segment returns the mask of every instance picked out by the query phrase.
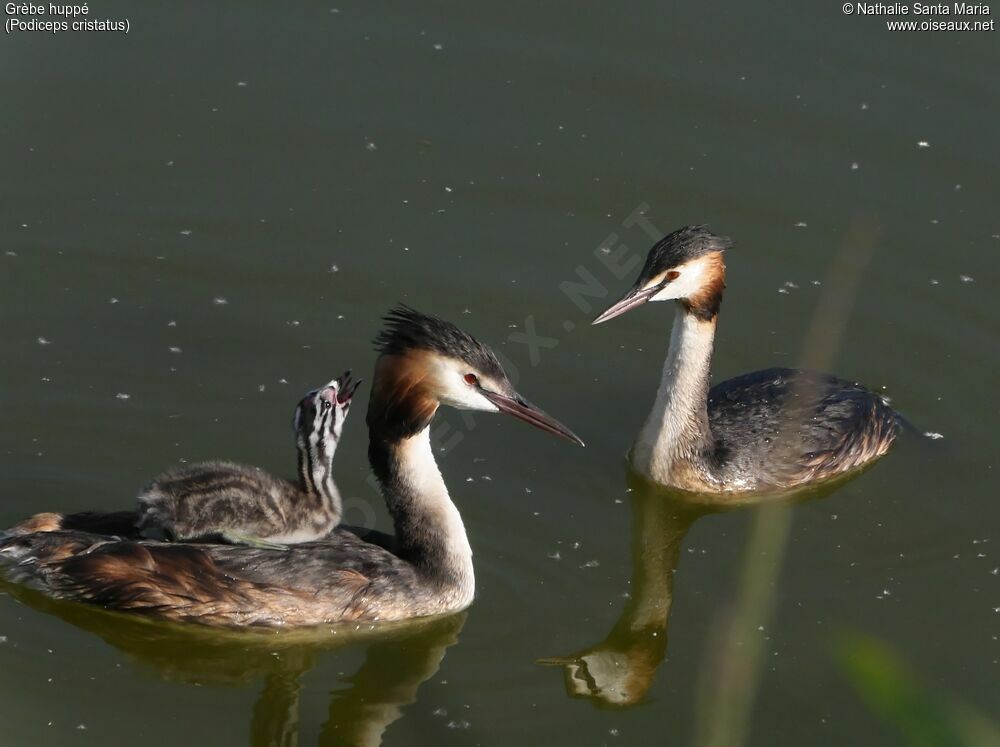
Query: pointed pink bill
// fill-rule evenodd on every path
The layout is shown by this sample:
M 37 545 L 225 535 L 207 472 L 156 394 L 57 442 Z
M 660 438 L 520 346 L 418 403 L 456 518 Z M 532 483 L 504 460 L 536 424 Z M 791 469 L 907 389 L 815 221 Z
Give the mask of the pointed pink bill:
M 561 437 L 581 446 L 585 445 L 583 441 L 567 427 L 540 409 L 518 396 L 510 397 L 480 388 L 480 392 L 503 413 L 508 414 L 516 418 L 547 432 Z

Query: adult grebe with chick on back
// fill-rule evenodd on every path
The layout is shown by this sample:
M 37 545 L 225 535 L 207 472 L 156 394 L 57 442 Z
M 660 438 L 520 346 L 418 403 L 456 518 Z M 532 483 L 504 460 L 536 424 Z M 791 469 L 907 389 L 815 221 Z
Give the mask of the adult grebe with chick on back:
M 376 340 L 378 353 L 368 411 L 369 459 L 395 525 L 394 549 L 367 541 L 342 527 L 320 540 L 292 545 L 283 550 L 231 545 L 158 542 L 99 533 L 100 517 L 74 522 L 72 516 L 29 520 L 0 538 L 0 560 L 9 566 L 8 576 L 55 597 L 98 604 L 107 608 L 168 619 L 226 626 L 301 626 L 348 621 L 390 621 L 458 611 L 472 603 L 475 589 L 472 554 L 460 514 L 451 499 L 433 455 L 429 427 L 440 405 L 509 415 L 582 446 L 582 441 L 563 425 L 526 401 L 516 392 L 492 350 L 453 324 L 399 305 L 385 317 L 385 327 Z M 112 514 L 110 525 L 129 527 L 119 514 Z M 76 523 L 88 524 L 90 531 L 69 528 Z

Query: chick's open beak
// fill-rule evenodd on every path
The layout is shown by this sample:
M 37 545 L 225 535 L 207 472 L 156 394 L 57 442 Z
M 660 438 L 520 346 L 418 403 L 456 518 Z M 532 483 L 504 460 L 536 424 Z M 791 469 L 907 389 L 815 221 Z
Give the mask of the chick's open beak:
M 344 404 L 350 401 L 357 390 L 362 381 L 361 379 L 352 380 L 352 370 L 348 370 L 334 381 L 336 381 L 338 391 L 337 400 L 339 404 Z

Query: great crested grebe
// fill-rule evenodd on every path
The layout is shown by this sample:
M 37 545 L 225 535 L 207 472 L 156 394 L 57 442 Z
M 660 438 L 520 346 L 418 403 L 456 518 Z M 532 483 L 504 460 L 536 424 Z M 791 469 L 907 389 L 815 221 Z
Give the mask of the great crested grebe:
M 176 541 L 219 538 L 231 543 L 278 547 L 317 539 L 327 534 L 340 522 L 343 502 L 332 477 L 332 463 L 353 396 L 360 381 L 352 382 L 349 371 L 321 388 L 309 392 L 296 407 L 293 420 L 298 456 L 298 473 L 296 482 L 273 476 L 259 468 L 226 462 L 207 462 L 171 469 L 156 477 L 138 497 L 138 530 L 143 537 Z
M 492 351 L 452 324 L 399 305 L 385 317 L 385 327 L 375 342 L 379 352 L 368 410 L 369 458 L 395 525 L 395 547 L 366 541 L 341 526 L 318 541 L 292 545 L 283 550 L 245 546 L 134 541 L 96 532 L 100 518 L 41 514 L 0 536 L 0 559 L 10 566 L 8 576 L 50 595 L 163 618 L 231 626 L 302 626 L 347 621 L 389 621 L 457 611 L 471 604 L 474 593 L 472 554 L 460 514 L 454 505 L 433 456 L 429 427 L 440 404 L 463 409 L 506 413 L 546 431 L 583 445 L 569 429 L 524 400 L 514 389 Z M 122 526 L 122 516 L 111 513 L 109 526 Z M 92 531 L 80 531 L 72 526 L 88 526 Z
M 725 285 L 723 253 L 732 243 L 701 226 L 686 226 L 666 236 L 652 247 L 636 282 L 626 294 L 592 322 L 598 325 L 649 301 L 676 301 L 676 314 L 656 401 L 628 456 L 635 471 L 653 482 L 695 492 L 737 492 L 788 489 L 833 477 L 861 467 L 888 452 L 902 420 L 882 398 L 859 385 L 825 374 L 786 368 L 773 368 L 739 376 L 708 389 L 717 319 Z

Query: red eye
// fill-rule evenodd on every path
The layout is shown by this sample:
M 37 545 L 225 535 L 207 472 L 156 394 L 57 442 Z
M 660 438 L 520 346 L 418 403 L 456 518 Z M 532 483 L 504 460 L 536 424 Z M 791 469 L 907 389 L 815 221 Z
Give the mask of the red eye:
M 680 276 L 680 272 L 673 270 L 666 272 L 666 278 L 668 281 L 672 281 L 676 279 L 676 278 Z
M 478 385 L 479 381 L 477 375 L 469 373 L 464 376 L 464 381 L 470 385 Z

